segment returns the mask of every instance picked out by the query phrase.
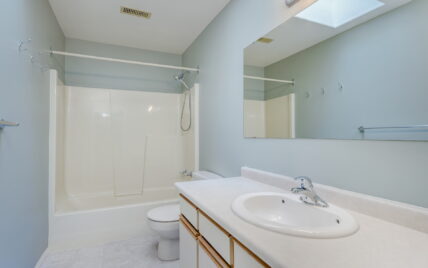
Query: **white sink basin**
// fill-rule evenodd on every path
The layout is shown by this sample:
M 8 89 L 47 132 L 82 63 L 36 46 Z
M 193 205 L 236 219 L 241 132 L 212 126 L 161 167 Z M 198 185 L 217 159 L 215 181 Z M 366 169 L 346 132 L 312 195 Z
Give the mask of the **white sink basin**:
M 232 210 L 245 221 L 268 230 L 291 235 L 315 238 L 334 238 L 348 236 L 354 233 L 358 230 L 359 226 L 354 217 L 344 210 L 331 204 L 326 208 L 311 206 L 301 202 L 298 195 L 285 193 L 261 192 L 263 193 L 253 193 L 241 195 L 235 199 L 232 205 Z

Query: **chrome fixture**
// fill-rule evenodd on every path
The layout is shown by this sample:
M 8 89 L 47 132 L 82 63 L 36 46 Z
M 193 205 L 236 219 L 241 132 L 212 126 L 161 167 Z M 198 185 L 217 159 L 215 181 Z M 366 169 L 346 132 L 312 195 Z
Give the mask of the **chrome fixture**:
M 304 176 L 300 176 L 295 178 L 295 180 L 300 182 L 300 186 L 298 187 L 291 188 L 291 191 L 296 194 L 300 194 L 300 200 L 304 203 L 310 205 L 321 207 L 328 207 L 328 206 L 327 202 L 326 202 L 320 198 L 314 189 L 314 187 L 310 178 Z
M 363 133 L 367 130 L 374 130 L 379 129 L 377 130 L 386 129 L 428 129 L 428 125 L 409 125 L 405 126 L 394 126 L 376 127 L 366 127 L 362 126 L 357 129 L 362 133 Z
M 299 0 L 285 0 L 286 5 L 289 7 L 290 7 L 297 3 Z
M 187 176 L 191 177 L 192 175 L 192 171 L 188 171 L 187 169 L 184 170 L 179 173 L 183 175 L 183 176 Z
M 174 79 L 180 82 L 186 89 L 184 92 L 184 96 L 182 108 L 181 113 L 181 117 L 180 126 L 181 130 L 185 132 L 190 130 L 192 125 L 192 112 L 191 95 L 190 88 L 186 83 L 184 80 L 185 72 L 182 72 L 182 73 L 174 77 Z M 183 122 L 184 112 L 186 105 L 186 101 L 188 102 L 189 112 L 190 113 L 189 118 L 189 122 L 188 126 L 183 126 Z
M 185 83 L 184 78 L 185 72 L 182 72 L 181 74 L 174 76 L 174 79 L 178 81 L 188 90 L 190 90 L 189 86 Z
M 4 119 L 0 119 L 0 129 L 3 129 L 5 127 L 18 127 L 19 125 L 19 123 L 12 122 L 3 120 Z
M 23 40 L 18 42 L 18 52 L 29 57 L 31 64 L 32 64 L 38 67 L 42 71 L 46 71 L 50 69 L 49 65 L 45 65 L 42 63 L 41 56 L 45 53 L 35 51 L 30 47 L 32 42 L 31 38 L 26 39 L 28 40 Z

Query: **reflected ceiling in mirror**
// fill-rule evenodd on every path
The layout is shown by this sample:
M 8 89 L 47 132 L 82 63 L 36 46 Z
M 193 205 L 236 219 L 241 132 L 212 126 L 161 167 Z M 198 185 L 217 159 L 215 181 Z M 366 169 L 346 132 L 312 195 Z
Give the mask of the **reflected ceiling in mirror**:
M 422 0 L 335 0 L 320 0 L 313 5 L 251 44 L 245 50 L 244 77 L 244 136 L 248 138 L 289 138 L 334 139 L 396 140 L 428 140 L 428 88 L 424 80 L 428 75 L 428 18 L 428 1 Z M 337 15 L 330 24 L 310 16 L 322 9 L 327 9 L 333 12 L 341 11 L 342 17 Z

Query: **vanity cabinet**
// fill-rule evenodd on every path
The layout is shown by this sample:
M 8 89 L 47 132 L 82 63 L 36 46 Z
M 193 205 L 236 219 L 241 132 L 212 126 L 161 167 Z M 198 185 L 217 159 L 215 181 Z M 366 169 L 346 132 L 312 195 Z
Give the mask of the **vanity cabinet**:
M 199 234 L 196 230 L 184 216 L 180 216 L 180 220 L 179 231 L 180 238 L 179 242 L 180 248 L 180 268 L 198 268 L 198 240 Z
M 269 267 L 266 263 L 253 253 L 249 250 L 237 240 L 232 240 L 232 244 L 234 256 L 234 266 L 232 267 L 243 268 L 260 268 Z
M 230 266 L 231 264 L 231 235 L 208 216 L 201 211 L 199 211 L 199 232 L 206 240 L 219 254 Z
M 188 199 L 184 195 L 180 194 L 180 206 L 181 210 L 180 223 L 180 268 L 226 268 L 230 267 L 235 268 L 262 268 L 270 266 L 251 251 L 244 245 L 235 238 L 224 228 L 211 218 L 207 214 Z
M 224 260 L 210 244 L 201 236 L 200 236 L 198 240 L 199 244 L 198 253 L 198 267 L 203 268 L 227 268 L 232 266 L 230 265 L 224 261 Z
M 191 224 L 195 229 L 198 229 L 198 210 L 196 206 L 191 202 L 183 196 L 181 196 L 180 201 L 180 207 L 181 213 Z

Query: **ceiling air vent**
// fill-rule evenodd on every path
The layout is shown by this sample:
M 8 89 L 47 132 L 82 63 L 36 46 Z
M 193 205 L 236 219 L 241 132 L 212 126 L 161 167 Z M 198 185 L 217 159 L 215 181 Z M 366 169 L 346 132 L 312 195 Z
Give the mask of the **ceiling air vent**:
M 122 6 L 121 9 L 121 13 L 131 15 L 148 19 L 150 19 L 150 18 L 152 14 L 149 12 L 141 10 L 134 9 Z
M 259 42 L 268 44 L 272 42 L 274 40 L 269 38 L 263 37 L 261 39 L 260 37 L 257 41 Z

